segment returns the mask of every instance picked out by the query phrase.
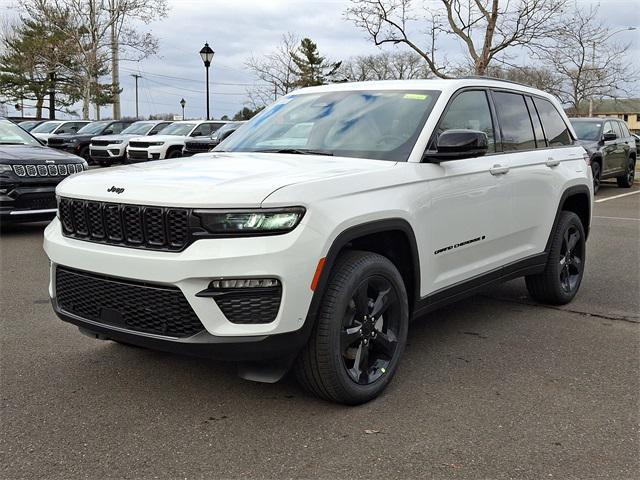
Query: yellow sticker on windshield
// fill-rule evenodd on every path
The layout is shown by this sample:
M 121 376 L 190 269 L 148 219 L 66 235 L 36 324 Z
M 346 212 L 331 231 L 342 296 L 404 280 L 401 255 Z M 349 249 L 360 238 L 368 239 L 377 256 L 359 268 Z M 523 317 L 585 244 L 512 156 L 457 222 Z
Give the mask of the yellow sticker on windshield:
M 406 93 L 403 98 L 407 99 L 422 100 L 426 100 L 428 97 L 429 96 L 424 94 L 420 94 Z

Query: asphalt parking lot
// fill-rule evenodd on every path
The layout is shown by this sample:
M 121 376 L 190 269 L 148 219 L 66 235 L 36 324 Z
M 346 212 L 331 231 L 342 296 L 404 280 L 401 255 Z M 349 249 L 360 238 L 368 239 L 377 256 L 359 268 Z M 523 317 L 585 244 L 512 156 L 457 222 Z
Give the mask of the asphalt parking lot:
M 382 398 L 363 406 L 349 408 L 320 401 L 304 393 L 291 378 L 272 386 L 237 379 L 233 365 L 160 353 L 89 339 L 53 315 L 47 295 L 48 263 L 42 248 L 42 223 L 9 228 L 0 237 L 1 312 L 0 339 L 0 477 L 4 479 L 147 478 L 505 478 L 640 479 L 640 185 L 629 191 L 605 184 L 596 200 L 585 278 L 577 300 L 563 308 L 537 306 L 528 299 L 523 280 L 517 280 L 437 312 L 412 325 L 408 347 L 396 378 Z

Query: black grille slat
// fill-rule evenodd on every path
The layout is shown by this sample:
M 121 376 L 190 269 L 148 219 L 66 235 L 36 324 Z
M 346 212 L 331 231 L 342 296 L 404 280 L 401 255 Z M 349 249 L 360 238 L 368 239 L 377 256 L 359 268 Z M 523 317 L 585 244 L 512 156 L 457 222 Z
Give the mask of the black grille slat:
M 107 140 L 93 140 L 91 143 L 92 146 L 108 146 L 111 142 Z
M 141 142 L 133 141 L 129 143 L 129 146 L 135 148 L 147 148 L 150 146 L 150 142 Z
M 178 337 L 192 336 L 202 331 L 204 327 L 180 290 L 175 287 L 145 284 L 99 275 L 58 266 L 56 270 L 56 300 L 59 307 L 66 312 L 87 320 L 146 333 Z
M 59 205 L 59 213 L 64 236 L 106 244 L 158 250 L 180 251 L 187 245 L 192 237 L 189 222 L 190 209 L 182 209 L 122 204 L 61 198 Z
M 229 290 L 223 295 L 215 297 L 215 302 L 228 320 L 233 323 L 240 324 L 258 324 L 269 323 L 275 320 L 280 307 L 281 297 L 281 288 L 277 288 L 267 293 L 263 293 L 253 292 L 249 289 L 236 292 Z

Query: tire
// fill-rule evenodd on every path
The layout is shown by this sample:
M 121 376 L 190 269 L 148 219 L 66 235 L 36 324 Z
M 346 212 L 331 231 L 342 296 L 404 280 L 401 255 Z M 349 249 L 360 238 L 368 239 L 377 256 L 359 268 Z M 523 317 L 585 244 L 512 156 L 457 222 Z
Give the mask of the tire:
M 79 156 L 83 158 L 87 163 L 94 164 L 96 163 L 90 158 L 89 152 L 89 148 L 90 147 L 86 146 L 82 148 L 81 148 L 79 152 Z
M 592 160 L 591 165 L 593 180 L 593 186 L 594 194 L 596 194 L 599 190 L 601 182 L 601 167 L 599 162 L 597 161 L 593 161 Z
M 348 405 L 362 404 L 376 398 L 387 386 L 393 378 L 406 343 L 409 314 L 407 295 L 402 277 L 391 261 L 385 257 L 375 253 L 359 251 L 347 251 L 340 255 L 333 268 L 319 308 L 318 315 L 310 339 L 297 358 L 294 368 L 297 379 L 304 388 L 321 398 Z
M 635 171 L 636 161 L 634 158 L 630 158 L 628 163 L 627 172 L 622 176 L 617 178 L 617 183 L 619 187 L 624 188 L 632 188 L 635 178 Z
M 166 158 L 169 159 L 178 158 L 182 156 L 182 153 L 180 149 L 174 149 L 172 150 L 171 150 L 167 153 Z
M 575 296 L 580 286 L 584 271 L 586 256 L 586 245 L 584 228 L 580 219 L 574 212 L 562 211 L 555 231 L 553 235 L 551 246 L 545 270 L 539 274 L 525 277 L 526 286 L 531 297 L 538 302 L 553 305 L 563 305 L 569 303 Z
M 102 167 L 108 167 L 110 164 L 109 163 L 104 161 L 100 161 L 99 164 Z

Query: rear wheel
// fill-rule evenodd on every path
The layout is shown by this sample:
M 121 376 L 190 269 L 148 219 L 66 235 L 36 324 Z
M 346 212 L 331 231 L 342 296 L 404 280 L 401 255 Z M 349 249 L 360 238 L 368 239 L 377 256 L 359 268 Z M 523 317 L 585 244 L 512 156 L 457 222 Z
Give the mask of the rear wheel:
M 586 255 L 586 248 L 584 228 L 580 219 L 574 212 L 562 211 L 553 238 L 545 270 L 540 274 L 528 276 L 525 279 L 528 291 L 532 298 L 539 302 L 554 305 L 562 305 L 570 302 L 576 294 L 580 286 L 584 270 Z
M 408 300 L 402 277 L 391 261 L 378 254 L 359 251 L 349 251 L 339 257 L 334 267 L 320 307 L 318 317 L 311 337 L 296 362 L 295 369 L 298 380 L 306 389 L 318 396 L 336 402 L 353 405 L 364 403 L 378 396 L 386 387 L 392 379 L 405 346 L 408 326 Z
M 182 156 L 182 153 L 180 149 L 173 149 L 168 152 L 166 156 L 167 159 L 178 158 Z
M 109 163 L 104 161 L 101 161 L 99 162 L 100 166 L 104 167 L 108 167 L 109 165 Z
M 591 165 L 593 180 L 593 184 L 594 194 L 597 193 L 600 187 L 601 179 L 601 168 L 600 163 L 596 161 L 592 161 Z
M 629 188 L 633 186 L 635 175 L 636 160 L 634 158 L 630 158 L 628 164 L 627 170 L 625 174 L 621 177 L 617 177 L 617 183 L 619 187 L 624 188 Z

